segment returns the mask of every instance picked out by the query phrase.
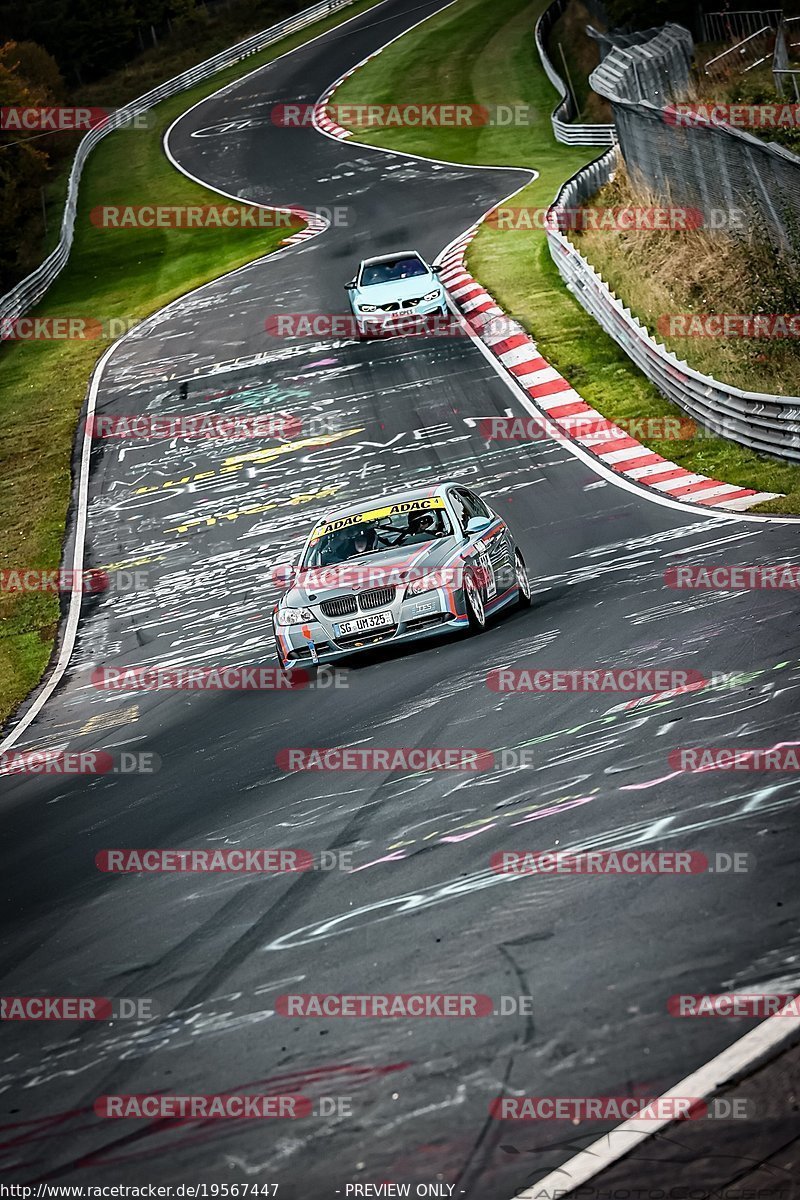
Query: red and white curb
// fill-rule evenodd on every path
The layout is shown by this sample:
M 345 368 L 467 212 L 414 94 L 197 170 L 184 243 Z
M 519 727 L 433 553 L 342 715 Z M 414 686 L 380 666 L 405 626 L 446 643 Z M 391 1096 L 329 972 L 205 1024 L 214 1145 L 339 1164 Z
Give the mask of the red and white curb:
M 326 230 L 329 226 L 329 221 L 318 213 L 293 206 L 289 211 L 294 215 L 305 222 L 305 228 L 282 240 L 280 244 L 284 247 L 296 245 L 318 235 Z
M 326 106 L 332 97 L 334 92 L 350 77 L 381 52 L 377 51 L 363 59 L 334 82 L 320 97 L 314 106 L 313 123 L 315 128 L 338 140 L 346 140 L 351 137 L 353 131 L 346 129 L 333 120 L 326 111 Z
M 473 278 L 464 265 L 466 249 L 479 228 L 480 221 L 448 247 L 440 261 L 440 277 L 451 297 L 486 346 L 534 402 L 537 408 L 572 441 L 579 444 L 616 472 L 639 485 L 650 487 L 667 496 L 701 506 L 743 511 L 778 494 L 743 488 L 691 472 L 647 448 L 621 428 L 608 427 L 607 419 L 585 402 L 567 380 L 541 356 L 534 341 L 523 328 L 507 318 L 502 309 L 481 284 Z M 573 427 L 590 427 L 596 422 L 600 432 L 576 433 Z M 492 332 L 492 326 L 500 326 L 500 332 Z

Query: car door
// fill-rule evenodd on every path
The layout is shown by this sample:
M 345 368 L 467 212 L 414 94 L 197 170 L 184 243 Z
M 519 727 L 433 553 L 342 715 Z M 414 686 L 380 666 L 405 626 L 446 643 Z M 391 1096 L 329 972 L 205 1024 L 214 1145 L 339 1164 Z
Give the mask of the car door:
M 465 539 L 462 555 L 465 562 L 475 567 L 478 575 L 485 601 L 490 604 L 498 595 L 498 582 L 490 550 L 490 541 L 485 540 L 485 529 L 470 533 L 467 528 L 470 520 L 476 517 L 489 521 L 495 521 L 495 516 L 477 496 L 465 488 L 455 487 L 450 490 L 450 499 L 456 513 L 461 532 Z
M 514 557 L 515 543 L 507 524 L 482 499 L 469 489 L 463 488 L 466 509 L 472 515 L 490 518 L 494 522 L 490 535 L 478 534 L 479 553 L 486 554 L 485 564 L 490 573 L 486 597 L 489 602 L 503 594 L 515 584 Z

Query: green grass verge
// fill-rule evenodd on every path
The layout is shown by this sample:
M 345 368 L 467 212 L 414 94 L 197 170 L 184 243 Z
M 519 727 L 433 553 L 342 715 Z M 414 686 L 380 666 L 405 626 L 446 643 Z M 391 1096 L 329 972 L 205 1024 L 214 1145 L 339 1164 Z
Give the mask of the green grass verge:
M 527 127 L 499 127 L 354 130 L 359 141 L 457 162 L 535 167 L 540 176 L 514 198 L 513 205 L 549 206 L 562 183 L 601 151 L 561 146 L 553 140 L 549 114 L 557 98 L 540 65 L 533 38 L 534 23 L 548 0 L 505 0 L 502 9 L 479 0 L 462 0 L 394 43 L 344 83 L 333 99 L 338 103 L 374 103 L 435 102 L 530 104 L 536 117 Z M 538 231 L 502 231 L 483 225 L 469 248 L 469 266 L 503 307 L 531 332 L 545 357 L 564 374 L 594 408 L 612 420 L 681 414 L 666 400 L 568 292 L 550 258 L 544 234 Z M 681 441 L 648 441 L 648 447 L 686 468 L 738 486 L 787 494 L 761 506 L 753 511 L 800 513 L 800 469 L 713 436 Z
M 33 315 L 141 319 L 188 291 L 276 248 L 288 230 L 109 230 L 93 227 L 88 216 L 95 205 L 122 203 L 196 204 L 219 202 L 219 195 L 195 184 L 174 169 L 163 154 L 161 140 L 166 127 L 192 104 L 260 65 L 374 5 L 375 0 L 363 0 L 153 108 L 151 129 L 116 132 L 98 145 L 86 165 L 80 187 L 75 239 L 68 264 Z M 71 487 L 70 464 L 77 420 L 93 366 L 109 343 L 104 340 L 9 342 L 0 351 L 0 569 L 55 569 L 59 564 Z M 50 658 L 59 615 L 59 599 L 51 594 L 0 594 L 0 726 L 38 682 Z

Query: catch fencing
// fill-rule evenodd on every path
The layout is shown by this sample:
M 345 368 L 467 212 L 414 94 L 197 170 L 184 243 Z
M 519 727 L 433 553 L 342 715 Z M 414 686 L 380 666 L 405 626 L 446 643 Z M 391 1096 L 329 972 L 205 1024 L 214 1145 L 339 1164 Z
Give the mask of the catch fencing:
M 554 26 L 567 6 L 568 0 L 556 0 L 539 16 L 535 27 L 535 42 L 542 66 L 549 80 L 561 97 L 550 116 L 555 140 L 562 144 L 595 146 L 612 145 L 616 141 L 613 124 L 572 124 L 578 113 L 572 92 L 550 60 L 547 51 L 548 40 Z
M 101 140 L 116 130 L 130 125 L 133 119 L 165 99 L 193 86 L 273 44 L 292 33 L 303 29 L 330 14 L 352 4 L 355 0 L 324 0 L 283 21 L 240 42 L 153 89 L 114 112 L 107 121 L 89 131 L 79 144 L 69 177 L 68 191 L 58 244 L 41 265 L 0 299 L 0 322 L 12 321 L 28 312 L 42 297 L 66 264 L 73 241 L 79 183 L 84 165 L 90 153 Z
M 657 341 L 612 291 L 599 274 L 558 226 L 559 211 L 580 209 L 611 178 L 617 161 L 617 149 L 612 149 L 564 184 L 550 211 L 546 229 L 550 254 L 568 289 L 661 392 L 707 429 L 753 449 L 800 463 L 800 396 L 793 397 L 751 392 L 739 389 L 696 371 Z M 562 228 L 566 227 L 566 214 L 562 219 Z
M 765 238 L 780 250 L 800 254 L 800 159 L 785 148 L 713 119 L 699 108 L 694 115 L 677 112 L 671 106 L 687 96 L 693 46 L 690 33 L 678 25 L 667 25 L 655 38 L 642 46 L 612 50 L 589 78 L 594 89 L 611 103 L 623 158 L 632 177 L 646 184 L 652 191 L 707 214 L 736 211 L 746 214 L 743 222 L 756 237 Z

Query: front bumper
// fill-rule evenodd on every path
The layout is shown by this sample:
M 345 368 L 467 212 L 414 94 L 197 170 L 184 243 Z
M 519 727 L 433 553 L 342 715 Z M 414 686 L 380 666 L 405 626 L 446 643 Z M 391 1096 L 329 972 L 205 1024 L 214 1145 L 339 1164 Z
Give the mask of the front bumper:
M 449 630 L 467 628 L 468 620 L 458 593 L 449 596 L 437 590 L 397 601 L 386 608 L 393 616 L 393 625 L 340 637 L 334 632 L 337 621 L 326 618 L 319 611 L 318 605 L 310 605 L 317 619 L 307 625 L 318 661 L 327 662 L 380 646 L 387 646 L 441 634 Z M 299 625 L 286 626 L 274 624 L 276 646 L 279 658 L 285 666 L 313 662 L 311 646 Z
M 439 297 L 429 301 L 422 302 L 414 307 L 385 312 L 364 313 L 357 306 L 354 311 L 357 323 L 362 332 L 378 332 L 385 328 L 390 329 L 395 324 L 411 321 L 416 317 L 436 315 L 447 308 L 446 296 L 442 293 Z

